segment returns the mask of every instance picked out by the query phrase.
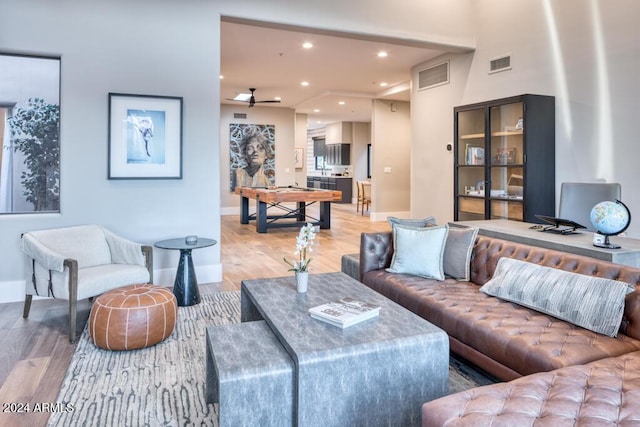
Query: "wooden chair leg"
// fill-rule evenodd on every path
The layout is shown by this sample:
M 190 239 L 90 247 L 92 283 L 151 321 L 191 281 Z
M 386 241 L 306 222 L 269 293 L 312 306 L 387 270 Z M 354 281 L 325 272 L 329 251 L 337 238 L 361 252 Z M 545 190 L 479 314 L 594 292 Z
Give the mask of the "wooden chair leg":
M 76 335 L 77 307 L 77 302 L 71 299 L 69 301 L 69 337 L 70 343 L 74 344 L 77 339 Z
M 31 294 L 27 294 L 26 293 L 25 298 L 23 313 L 23 318 L 28 318 L 32 301 L 33 296 Z
M 69 339 L 72 344 L 76 342 L 77 339 L 76 334 L 77 308 L 78 284 L 78 266 L 76 260 L 66 259 L 63 264 L 68 268 L 69 276 Z

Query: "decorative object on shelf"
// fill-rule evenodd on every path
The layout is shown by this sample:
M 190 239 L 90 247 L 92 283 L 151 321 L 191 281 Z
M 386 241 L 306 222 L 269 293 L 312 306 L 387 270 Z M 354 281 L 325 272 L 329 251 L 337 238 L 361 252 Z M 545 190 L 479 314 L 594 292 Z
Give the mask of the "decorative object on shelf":
M 283 260 L 292 268 L 288 269 L 295 272 L 296 284 L 297 292 L 302 293 L 307 292 L 308 284 L 308 279 L 309 265 L 312 259 L 309 255 L 312 250 L 313 242 L 315 238 L 315 229 L 313 224 L 309 223 L 302 227 L 296 239 L 296 249 L 294 253 L 298 260 L 292 262 L 288 260 L 284 256 Z
M 517 148 L 497 148 L 496 153 L 494 157 L 494 164 L 498 165 L 502 165 L 515 164 L 516 160 Z
M 515 129 L 518 130 L 523 130 L 524 128 L 523 123 L 523 119 L 524 118 L 520 117 L 517 122 L 515 126 Z
M 198 236 L 196 235 L 190 235 L 185 237 L 185 243 L 189 245 L 193 245 L 197 244 L 198 240 Z
M 484 148 L 479 146 L 474 146 L 467 143 L 465 152 L 466 160 L 466 165 L 484 165 Z
M 610 243 L 609 237 L 617 235 L 623 232 L 629 227 L 631 220 L 631 213 L 627 206 L 619 200 L 614 201 L 604 201 L 597 204 L 592 208 L 590 215 L 590 221 L 600 235 L 605 235 L 604 243 L 594 243 L 594 246 L 610 249 L 619 249 L 621 246 Z
M 109 93 L 108 179 L 182 179 L 182 97 L 173 97 Z

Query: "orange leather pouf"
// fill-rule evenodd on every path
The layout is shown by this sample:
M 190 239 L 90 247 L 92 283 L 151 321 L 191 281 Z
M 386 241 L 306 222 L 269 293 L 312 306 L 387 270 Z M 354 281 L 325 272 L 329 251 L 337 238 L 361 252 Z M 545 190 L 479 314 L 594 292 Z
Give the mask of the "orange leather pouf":
M 89 330 L 92 340 L 98 347 L 109 350 L 132 350 L 152 346 L 164 340 L 173 332 L 177 316 L 177 302 L 175 296 L 169 289 L 149 284 L 136 284 L 112 290 L 97 297 L 92 306 L 89 321 Z

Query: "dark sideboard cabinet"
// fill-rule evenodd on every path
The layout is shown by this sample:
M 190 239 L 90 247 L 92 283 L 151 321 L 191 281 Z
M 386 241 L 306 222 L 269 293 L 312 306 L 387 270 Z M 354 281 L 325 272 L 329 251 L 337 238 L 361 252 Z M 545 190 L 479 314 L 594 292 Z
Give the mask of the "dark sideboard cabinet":
M 342 177 L 307 177 L 307 188 L 316 188 L 341 191 L 342 193 L 342 200 L 338 203 L 351 203 L 353 191 L 352 190 L 352 178 Z
M 462 106 L 454 107 L 454 220 L 459 221 L 491 219 L 506 219 L 530 222 L 540 222 L 535 215 L 555 216 L 555 99 L 551 96 L 525 94 L 518 96 Z

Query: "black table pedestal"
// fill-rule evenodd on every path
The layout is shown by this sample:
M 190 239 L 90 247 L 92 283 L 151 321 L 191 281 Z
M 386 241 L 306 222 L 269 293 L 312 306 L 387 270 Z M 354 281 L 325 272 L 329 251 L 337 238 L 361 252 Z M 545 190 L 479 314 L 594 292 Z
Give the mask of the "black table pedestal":
M 181 249 L 179 263 L 174 284 L 173 292 L 176 297 L 178 306 L 190 306 L 200 303 L 201 299 L 199 293 L 198 284 L 192 258 L 191 253 L 191 249 Z

